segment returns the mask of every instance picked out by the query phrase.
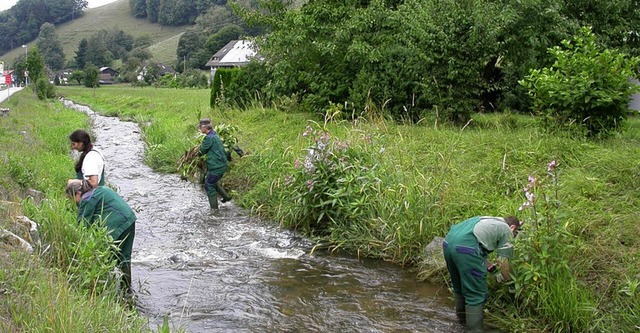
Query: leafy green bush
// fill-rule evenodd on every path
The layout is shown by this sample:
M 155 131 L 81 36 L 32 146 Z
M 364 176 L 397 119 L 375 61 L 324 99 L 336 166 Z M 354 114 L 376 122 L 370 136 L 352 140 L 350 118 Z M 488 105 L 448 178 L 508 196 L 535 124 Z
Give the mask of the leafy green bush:
M 639 57 L 628 57 L 614 50 L 600 48 L 590 28 L 582 28 L 573 41 L 563 40 L 563 48 L 557 46 L 548 50 L 556 59 L 552 67 L 533 70 L 520 84 L 527 88 L 533 100 L 533 111 L 543 117 L 543 122 L 547 128 L 556 126 L 567 127 L 577 127 L 585 132 L 588 137 L 607 136 L 614 130 L 619 130 L 628 113 L 629 96 L 639 89 L 628 81 L 635 76 L 634 70 L 640 62 Z
M 46 78 L 39 78 L 37 81 L 37 95 L 40 100 L 51 99 L 55 97 L 55 86 L 49 83 Z

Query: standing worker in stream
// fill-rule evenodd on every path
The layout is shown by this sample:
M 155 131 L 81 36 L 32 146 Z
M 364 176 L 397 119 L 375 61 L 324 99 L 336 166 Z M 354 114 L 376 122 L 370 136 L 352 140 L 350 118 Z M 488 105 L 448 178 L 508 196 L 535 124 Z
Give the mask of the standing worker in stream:
M 127 296 L 132 294 L 131 285 L 131 256 L 133 243 L 135 235 L 135 226 L 136 216 L 128 204 L 113 190 L 105 186 L 92 187 L 85 181 L 74 179 L 70 179 L 67 183 L 66 190 L 67 194 L 73 198 L 78 205 L 78 222 L 91 226 L 97 223 L 103 223 L 117 246 L 118 250 L 115 254 L 118 266 L 123 275 L 121 286 Z
M 201 145 L 200 150 L 200 155 L 206 155 L 206 162 L 207 170 L 205 180 L 205 189 L 207 193 L 208 199 L 211 209 L 218 209 L 217 193 L 221 195 L 223 203 L 231 200 L 231 198 L 226 192 L 219 182 L 228 168 L 228 161 L 222 141 L 213 129 L 212 124 L 200 124 L 200 131 L 206 135 Z
M 83 130 L 76 130 L 68 136 L 71 143 L 71 148 L 82 153 L 75 165 L 76 179 L 85 180 L 93 187 L 101 186 L 105 185 L 104 168 L 104 159 L 100 152 L 99 152 L 93 147 L 89 133 Z
M 240 148 L 238 147 L 237 143 L 237 139 L 233 138 L 235 141 L 232 146 L 231 149 L 236 152 L 236 153 L 239 157 L 243 157 L 244 155 L 244 151 Z M 211 120 L 208 118 L 202 118 L 199 123 L 201 125 L 199 126 L 211 124 Z M 225 151 L 227 158 L 227 160 L 231 163 L 232 159 L 231 151 L 227 151 L 225 147 Z M 223 145 L 224 147 L 224 142 Z
M 488 272 L 494 273 L 499 282 L 510 277 L 508 261 L 506 259 L 511 258 L 513 254 L 512 240 L 516 235 L 522 223 L 514 216 L 504 218 L 483 216 L 481 217 L 474 217 L 452 226 L 443 243 L 443 251 L 454 294 L 456 314 L 461 324 L 466 324 L 468 332 L 476 333 L 483 332 L 483 305 L 486 300 L 488 293 L 486 277 Z M 493 250 L 497 250 L 498 261 L 496 265 L 490 263 L 486 258 Z

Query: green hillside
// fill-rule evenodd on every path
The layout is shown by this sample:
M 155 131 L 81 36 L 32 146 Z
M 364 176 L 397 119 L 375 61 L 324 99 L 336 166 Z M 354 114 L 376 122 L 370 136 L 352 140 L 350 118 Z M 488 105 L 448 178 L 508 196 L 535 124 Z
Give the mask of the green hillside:
M 56 27 L 56 32 L 62 44 L 66 60 L 72 59 L 82 38 L 88 38 L 96 32 L 102 29 L 110 30 L 115 29 L 122 30 L 126 33 L 136 37 L 143 35 L 149 35 L 155 44 L 149 48 L 153 55 L 155 60 L 165 63 L 172 64 L 176 58 L 176 51 L 180 35 L 186 30 L 187 26 L 175 27 L 168 27 L 151 23 L 144 19 L 137 19 L 130 16 L 128 0 L 120 0 L 97 8 L 88 9 L 83 17 Z M 18 56 L 24 53 L 24 48 L 19 47 L 0 57 L 0 59 L 10 66 Z M 34 42 L 28 44 L 32 46 Z

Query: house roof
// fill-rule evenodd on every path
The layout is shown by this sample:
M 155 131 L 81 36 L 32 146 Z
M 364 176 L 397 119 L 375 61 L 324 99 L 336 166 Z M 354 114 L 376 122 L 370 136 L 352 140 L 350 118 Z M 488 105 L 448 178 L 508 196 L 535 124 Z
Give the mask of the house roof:
M 213 55 L 207 63 L 206 66 L 217 67 L 232 67 L 246 65 L 252 58 L 257 56 L 256 51 L 254 50 L 252 41 L 244 40 L 233 40 L 228 43 L 220 50 Z

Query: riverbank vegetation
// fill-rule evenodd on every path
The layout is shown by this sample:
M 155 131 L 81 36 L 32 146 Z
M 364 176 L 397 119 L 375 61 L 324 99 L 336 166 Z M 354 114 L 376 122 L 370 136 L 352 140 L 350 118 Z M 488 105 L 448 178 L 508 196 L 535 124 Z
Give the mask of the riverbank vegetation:
M 66 179 L 73 178 L 73 166 L 67 136 L 76 128 L 90 128 L 87 116 L 64 108 L 59 102 L 42 102 L 25 90 L 4 103 L 12 111 L 5 117 L 0 118 L 0 157 L 3 161 L 0 171 L 0 227 L 34 243 L 33 254 L 12 250 L 3 241 L 0 258 L 0 332 L 145 332 L 146 321 L 138 317 L 116 294 L 118 280 L 114 275 L 115 264 L 110 256 L 108 235 L 105 230 L 81 227 L 76 224 L 76 210 L 72 201 L 63 195 Z M 27 216 L 38 223 L 38 239 L 33 239 L 29 232 L 14 223 L 18 216 Z
M 332 250 L 342 250 L 362 256 L 376 257 L 415 269 L 421 269 L 424 247 L 436 236 L 444 236 L 450 225 L 474 215 L 517 215 L 526 223 L 518 243 L 518 257 L 514 262 L 512 282 L 501 286 L 492 281 L 488 305 L 492 321 L 512 332 L 551 331 L 633 331 L 640 313 L 640 276 L 637 214 L 640 167 L 636 161 L 640 150 L 640 119 L 631 116 L 622 129 L 605 140 L 588 140 L 570 133 L 542 131 L 534 117 L 515 114 L 474 114 L 465 127 L 455 127 L 440 123 L 434 118 L 425 118 L 416 125 L 400 125 L 385 118 L 382 112 L 372 112 L 348 121 L 329 111 L 323 119 L 308 114 L 261 106 L 258 102 L 246 110 L 208 108 L 209 90 L 136 89 L 114 86 L 93 91 L 81 88 L 63 88 L 60 93 L 79 103 L 87 104 L 100 113 L 137 121 L 141 126 L 147 147 L 145 161 L 158 171 L 176 172 L 176 160 L 193 145 L 193 128 L 200 117 L 210 117 L 216 123 L 233 124 L 239 128 L 237 136 L 246 156 L 234 161 L 223 183 L 238 194 L 236 202 L 283 226 L 304 231 Z

